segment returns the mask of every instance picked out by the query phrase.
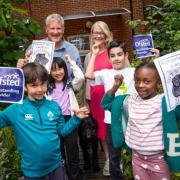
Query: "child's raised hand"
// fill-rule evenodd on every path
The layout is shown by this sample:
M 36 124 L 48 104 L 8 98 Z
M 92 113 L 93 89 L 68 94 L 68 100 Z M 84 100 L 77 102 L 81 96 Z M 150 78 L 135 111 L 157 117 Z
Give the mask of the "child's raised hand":
M 116 92 L 122 83 L 124 78 L 123 77 L 121 74 L 118 74 L 114 76 L 114 82 L 113 86 L 108 92 L 109 95 L 114 96 Z
M 154 53 L 155 57 L 156 58 L 160 57 L 160 51 L 157 49 L 153 48 L 149 50 Z
M 89 116 L 88 113 L 89 115 L 89 111 L 87 107 L 85 106 L 81 107 L 80 109 L 76 110 L 72 110 L 77 117 L 81 119 L 85 118 Z
M 114 83 L 114 87 L 119 88 L 119 87 L 122 83 L 124 78 L 121 74 L 118 74 L 114 76 L 114 81 L 115 79 Z
M 70 56 L 71 55 L 66 54 L 64 57 L 67 63 L 71 64 L 72 60 L 73 61 Z

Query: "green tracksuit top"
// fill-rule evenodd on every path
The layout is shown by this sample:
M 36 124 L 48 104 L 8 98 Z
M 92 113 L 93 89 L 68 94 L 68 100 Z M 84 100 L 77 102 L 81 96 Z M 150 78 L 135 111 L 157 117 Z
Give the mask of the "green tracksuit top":
M 78 117 L 74 116 L 68 121 L 65 123 L 61 110 L 59 106 L 56 102 L 48 100 L 44 98 L 38 101 L 30 101 L 27 97 L 23 102 L 23 104 L 15 104 L 11 105 L 3 111 L 0 111 L 0 128 L 8 126 L 12 126 L 18 148 L 22 158 L 21 166 L 23 172 L 25 176 L 30 177 L 40 177 L 48 174 L 60 166 L 61 166 L 61 162 L 60 141 L 59 135 L 68 135 L 73 129 L 77 127 L 81 120 Z
M 165 97 L 163 97 L 162 102 L 162 119 L 163 133 L 163 137 L 165 157 L 170 169 L 170 172 L 180 172 L 180 138 L 179 131 L 180 111 L 180 105 L 178 106 L 173 110 L 169 112 L 167 110 L 166 102 Z M 123 105 L 124 100 L 127 95 L 111 96 L 107 93 L 106 93 L 103 98 L 101 104 L 104 109 L 107 110 L 111 111 L 111 117 L 112 135 L 113 143 L 114 147 L 122 147 L 125 143 L 123 130 L 122 123 L 122 114 L 127 113 Z M 127 117 L 126 115 L 123 117 Z M 128 117 L 127 120 L 128 122 Z

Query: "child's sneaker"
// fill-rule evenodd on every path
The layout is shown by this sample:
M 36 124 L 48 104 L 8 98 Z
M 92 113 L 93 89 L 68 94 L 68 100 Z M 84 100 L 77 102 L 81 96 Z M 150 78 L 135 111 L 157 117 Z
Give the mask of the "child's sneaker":
M 103 176 L 110 176 L 109 167 L 109 160 L 106 160 L 105 163 L 105 165 L 103 169 Z
M 124 164 L 120 163 L 120 168 L 123 173 L 123 165 Z

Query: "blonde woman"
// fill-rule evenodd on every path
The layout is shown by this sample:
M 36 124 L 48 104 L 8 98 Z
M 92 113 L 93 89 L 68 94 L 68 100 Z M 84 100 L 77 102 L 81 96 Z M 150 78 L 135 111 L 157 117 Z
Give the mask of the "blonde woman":
M 89 62 L 93 58 L 95 59 L 94 70 L 94 71 L 98 71 L 104 69 L 111 69 L 112 67 L 111 63 L 109 60 L 107 49 L 108 44 L 112 41 L 112 35 L 107 24 L 102 21 L 98 21 L 93 24 L 93 25 L 91 29 L 90 42 L 91 51 L 93 47 L 96 44 L 99 49 L 99 50 L 98 54 L 94 55 L 92 51 L 88 54 L 87 55 L 85 59 L 85 70 Z M 111 175 L 109 173 L 109 157 L 108 150 L 106 142 L 106 126 L 104 122 L 104 111 L 101 106 L 100 103 L 104 94 L 104 87 L 103 85 L 93 86 L 93 82 L 90 82 L 87 78 L 86 85 L 86 99 L 88 100 L 93 118 L 97 121 L 98 125 L 97 137 L 101 140 L 102 147 L 105 154 L 105 165 L 103 171 L 103 175 L 107 176 Z M 97 159 L 96 162 L 97 164 Z

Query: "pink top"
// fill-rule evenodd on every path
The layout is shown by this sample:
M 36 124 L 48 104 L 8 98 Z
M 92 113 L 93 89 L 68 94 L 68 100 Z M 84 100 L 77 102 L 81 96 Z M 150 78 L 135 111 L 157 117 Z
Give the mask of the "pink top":
M 68 93 L 67 86 L 65 88 L 63 92 L 62 88 L 63 90 L 63 84 L 64 86 L 63 82 L 59 83 L 55 83 L 56 88 L 54 89 L 53 90 L 52 95 L 51 95 L 53 100 L 57 102 L 61 108 L 63 116 L 64 115 L 71 115 L 71 113 L 69 109 L 70 107 L 70 102 Z
M 101 53 L 102 54 L 97 55 L 96 60 L 94 66 L 94 71 L 98 71 L 104 69 L 112 69 L 112 65 L 110 60 L 109 59 L 107 50 L 106 50 Z
M 100 104 L 103 96 L 105 92 L 104 91 L 104 86 L 102 85 L 99 85 L 95 86 L 91 86 L 90 94 L 91 100 L 90 106 L 93 117 L 97 120 L 98 126 L 98 131 L 97 135 L 99 139 L 100 138 L 104 140 L 106 136 L 105 130 L 104 117 L 104 111 L 101 106 Z M 96 57 L 95 63 L 94 66 L 94 71 L 98 71 L 104 69 L 111 69 L 112 67 L 112 65 L 109 59 L 108 54 L 106 49 L 105 51 L 104 51 Z
M 144 152 L 148 152 L 152 153 L 158 151 L 160 151 L 164 149 L 163 141 L 162 122 L 162 95 L 157 95 L 154 97 L 150 99 L 144 100 L 141 98 L 136 94 L 136 95 L 129 96 L 128 101 L 128 105 L 129 117 L 125 138 L 126 142 L 129 147 L 133 149 L 138 151 L 139 153 L 144 154 Z

